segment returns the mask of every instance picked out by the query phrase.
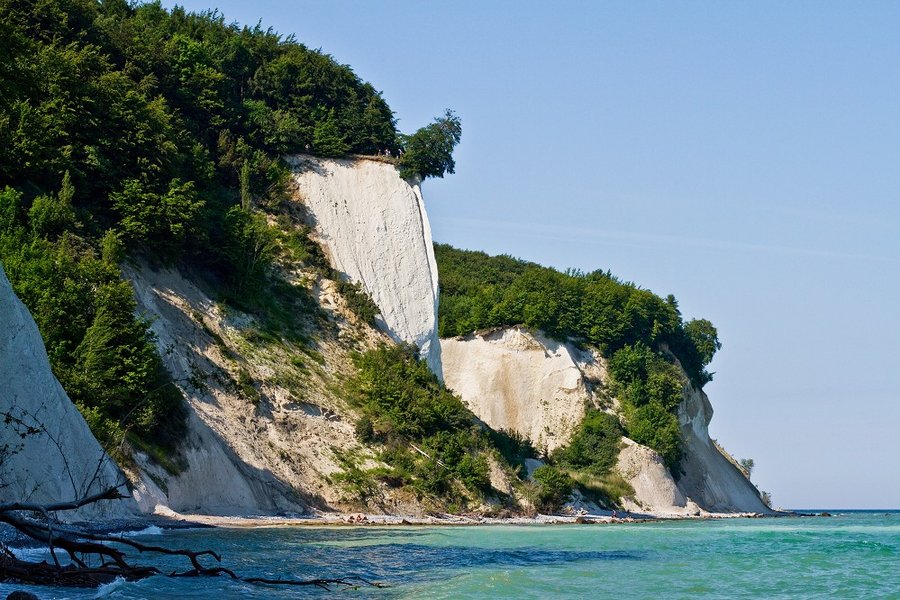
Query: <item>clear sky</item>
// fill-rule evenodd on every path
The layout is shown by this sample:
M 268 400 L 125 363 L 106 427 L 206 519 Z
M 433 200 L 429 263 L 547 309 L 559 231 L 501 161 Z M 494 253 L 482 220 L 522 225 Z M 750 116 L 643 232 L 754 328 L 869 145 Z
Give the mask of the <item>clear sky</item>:
M 754 481 L 784 507 L 900 507 L 900 202 L 900 2 L 564 2 L 286 1 L 189 0 L 188 10 L 220 9 L 230 21 L 268 26 L 334 56 L 384 93 L 404 132 L 412 132 L 448 107 L 456 110 L 464 123 L 455 176 L 425 182 L 424 190 L 435 239 L 460 247 L 509 254 L 555 267 L 603 268 L 662 295 L 674 293 L 686 318 L 707 317 L 715 323 L 725 346 L 711 365 L 717 376 L 706 388 L 716 412 L 710 431 L 733 455 L 755 459 Z

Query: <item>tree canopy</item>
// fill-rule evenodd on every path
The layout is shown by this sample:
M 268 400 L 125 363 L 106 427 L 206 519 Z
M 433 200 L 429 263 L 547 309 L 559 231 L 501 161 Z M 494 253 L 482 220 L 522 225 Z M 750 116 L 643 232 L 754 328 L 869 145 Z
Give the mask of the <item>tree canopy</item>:
M 403 153 L 399 161 L 401 177 L 407 178 L 418 176 L 424 178 L 433 177 L 442 178 L 446 173 L 453 174 L 455 170 L 453 151 L 461 139 L 462 127 L 460 118 L 451 110 L 447 109 L 442 117 L 435 118 L 433 123 L 421 128 L 410 136 L 402 136 Z

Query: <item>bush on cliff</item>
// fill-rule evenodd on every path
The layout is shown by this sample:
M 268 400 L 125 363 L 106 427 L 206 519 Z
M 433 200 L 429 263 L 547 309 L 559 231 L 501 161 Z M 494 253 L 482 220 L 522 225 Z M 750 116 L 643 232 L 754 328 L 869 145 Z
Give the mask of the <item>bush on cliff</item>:
M 411 135 L 401 137 L 403 153 L 399 161 L 401 177 L 408 178 L 418 176 L 424 178 L 433 177 L 442 178 L 446 173 L 453 174 L 455 170 L 454 149 L 461 139 L 462 126 L 460 118 L 448 109 L 442 117 L 436 118 L 434 122 L 420 129 Z
M 391 473 L 381 473 L 382 477 L 410 486 L 424 496 L 452 499 L 454 487 L 459 484 L 477 497 L 491 492 L 487 456 L 492 453 L 502 464 L 502 458 L 493 440 L 500 437 L 510 449 L 516 444 L 499 432 L 491 432 L 463 405 L 462 401 L 443 386 L 424 361 L 419 360 L 413 347 L 400 345 L 383 345 L 355 357 L 358 372 L 348 383 L 349 398 L 362 414 L 356 428 L 357 434 L 363 441 L 378 443 L 383 449 L 379 457 L 391 467 Z
M 567 501 L 574 488 L 575 482 L 565 471 L 549 465 L 543 465 L 534 470 L 533 477 L 536 484 L 536 489 L 533 496 L 533 501 L 537 509 L 543 512 L 555 512 Z

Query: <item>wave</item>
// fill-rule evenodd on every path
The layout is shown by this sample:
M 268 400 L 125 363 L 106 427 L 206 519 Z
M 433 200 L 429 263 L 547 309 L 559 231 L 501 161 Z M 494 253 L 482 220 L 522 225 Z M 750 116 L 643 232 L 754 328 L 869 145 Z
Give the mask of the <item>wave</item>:
M 139 530 L 129 530 L 109 534 L 113 536 L 124 537 L 137 537 L 163 535 L 165 530 L 157 526 L 151 525 Z
M 111 582 L 102 585 L 97 588 L 94 598 L 103 598 L 107 597 L 128 583 L 123 577 L 118 577 Z
M 50 560 L 50 553 L 47 547 L 10 547 L 10 549 L 17 559 L 32 562 L 38 562 L 45 559 Z

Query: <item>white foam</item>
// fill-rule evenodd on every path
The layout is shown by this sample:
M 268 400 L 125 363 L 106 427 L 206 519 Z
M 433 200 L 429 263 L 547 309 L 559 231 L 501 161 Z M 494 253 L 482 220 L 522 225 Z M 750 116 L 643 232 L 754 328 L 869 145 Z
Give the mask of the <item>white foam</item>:
M 152 525 L 140 530 L 133 530 L 118 532 L 110 535 L 122 537 L 139 537 L 148 536 L 163 535 L 164 530 L 156 525 Z
M 110 583 L 104 584 L 97 588 L 94 598 L 103 598 L 107 597 L 125 585 L 127 582 L 123 577 L 118 577 Z

